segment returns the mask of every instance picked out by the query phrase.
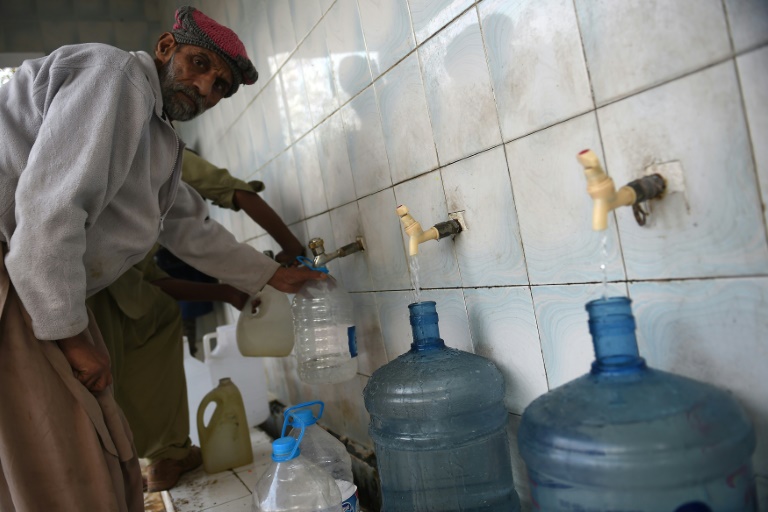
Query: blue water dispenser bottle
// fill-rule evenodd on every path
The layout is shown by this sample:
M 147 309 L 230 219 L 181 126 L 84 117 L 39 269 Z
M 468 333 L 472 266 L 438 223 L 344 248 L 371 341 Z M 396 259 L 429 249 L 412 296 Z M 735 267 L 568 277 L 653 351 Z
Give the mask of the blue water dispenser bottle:
M 754 512 L 756 508 L 751 460 L 755 445 L 754 430 L 745 412 L 728 392 L 695 380 L 648 367 L 639 353 L 635 335 L 635 324 L 629 298 L 613 297 L 593 301 L 587 304 L 590 331 L 593 338 L 595 357 L 591 372 L 551 391 L 532 402 L 523 414 L 518 439 L 521 454 L 527 465 L 534 509 L 547 511 L 634 512 Z

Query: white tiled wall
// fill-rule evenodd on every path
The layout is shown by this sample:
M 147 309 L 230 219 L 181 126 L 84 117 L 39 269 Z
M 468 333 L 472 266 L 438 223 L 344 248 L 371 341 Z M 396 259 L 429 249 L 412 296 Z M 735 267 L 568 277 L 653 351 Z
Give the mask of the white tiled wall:
M 403 233 L 394 209 L 403 202 L 426 227 L 461 211 L 469 229 L 455 238 L 420 246 L 422 300 L 437 300 L 441 332 L 448 345 L 492 358 L 506 378 L 512 449 L 520 494 L 527 503 L 527 484 L 514 442 L 521 412 L 537 396 L 586 372 L 593 357 L 584 303 L 605 293 L 631 296 L 634 302 L 641 351 L 653 366 L 710 382 L 732 391 L 752 416 L 758 432 L 757 471 L 762 503 L 768 501 L 768 344 L 768 250 L 765 207 L 768 196 L 768 4 L 763 0 L 481 0 L 231 0 L 197 2 L 206 13 L 238 29 L 260 70 L 259 82 L 179 131 L 209 159 L 241 177 L 266 182 L 265 197 L 301 237 L 323 237 L 328 252 L 364 236 L 367 251 L 328 265 L 353 296 L 361 349 L 359 373 L 353 384 L 310 388 L 299 381 L 291 358 L 267 361 L 271 390 L 286 403 L 318 398 L 327 401 L 328 426 L 361 443 L 370 446 L 361 392 L 372 372 L 410 348 L 407 304 L 413 301 Z M 628 207 L 612 214 L 606 236 L 590 231 L 591 204 L 576 153 L 592 148 L 620 186 L 656 166 L 680 169 L 680 186 L 652 205 L 648 226 L 638 227 Z M 255 247 L 278 249 L 263 231 L 232 213 L 215 216 Z M 602 263 L 606 263 L 607 289 L 602 286 Z

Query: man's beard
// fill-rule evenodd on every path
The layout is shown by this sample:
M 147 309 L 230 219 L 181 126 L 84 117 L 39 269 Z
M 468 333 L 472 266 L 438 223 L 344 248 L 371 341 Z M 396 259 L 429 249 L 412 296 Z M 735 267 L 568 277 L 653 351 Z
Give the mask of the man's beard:
M 173 65 L 175 54 L 161 67 L 159 74 L 164 110 L 173 120 L 180 121 L 188 121 L 202 114 L 206 109 L 204 102 L 204 98 L 193 88 L 176 82 L 176 72 Z M 183 93 L 193 100 L 195 104 L 194 106 L 178 97 L 179 92 Z

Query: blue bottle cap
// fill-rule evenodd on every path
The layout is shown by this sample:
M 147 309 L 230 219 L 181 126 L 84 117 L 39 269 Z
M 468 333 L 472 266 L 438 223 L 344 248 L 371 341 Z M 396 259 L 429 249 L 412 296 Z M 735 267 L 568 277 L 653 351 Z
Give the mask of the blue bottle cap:
M 282 437 L 272 442 L 272 460 L 278 462 L 290 460 L 297 457 L 300 453 L 300 450 L 298 444 L 300 441 L 292 437 Z

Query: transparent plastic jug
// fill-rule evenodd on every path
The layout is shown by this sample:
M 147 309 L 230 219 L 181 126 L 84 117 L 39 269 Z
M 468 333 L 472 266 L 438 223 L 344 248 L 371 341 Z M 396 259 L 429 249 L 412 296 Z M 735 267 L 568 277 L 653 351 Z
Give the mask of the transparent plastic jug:
M 282 436 L 286 436 L 286 430 L 291 427 L 287 434 L 296 439 L 304 431 L 301 447 L 303 456 L 328 472 L 337 480 L 353 481 L 351 458 L 343 443 L 318 425 L 317 421 L 321 418 L 324 410 L 324 403 L 320 401 L 314 401 L 296 405 L 285 410 Z M 313 413 L 312 407 L 319 406 L 319 411 L 316 417 Z
M 590 373 L 563 385 L 536 399 L 524 411 L 518 436 L 520 452 L 527 465 L 533 499 L 541 509 L 549 511 L 576 510 L 623 512 L 740 512 L 756 510 L 751 460 L 755 445 L 755 434 L 745 412 L 729 393 L 707 384 L 647 367 L 639 353 L 635 336 L 635 323 L 628 297 L 615 297 L 589 302 L 587 308 L 596 357 Z
M 229 378 L 223 378 L 217 387 L 208 393 L 201 402 L 197 414 L 197 426 L 201 444 L 201 450 L 205 472 L 214 473 L 253 463 L 253 453 L 243 403 L 239 390 Z M 207 425 L 203 422 L 206 407 L 212 402 L 217 404 Z
M 263 423 L 269 416 L 269 403 L 266 376 L 262 360 L 257 358 L 249 358 L 242 356 L 237 345 L 235 325 L 225 325 L 217 328 L 215 333 L 210 333 L 203 336 L 203 346 L 205 363 L 208 368 L 212 387 L 216 386 L 220 379 L 227 377 L 231 379 L 241 392 L 247 418 L 247 425 L 254 426 Z M 216 347 L 212 348 L 212 340 L 216 340 Z
M 290 355 L 294 345 L 294 332 L 290 301 L 285 293 L 279 291 L 268 285 L 256 296 L 261 302 L 255 313 L 251 312 L 251 301 L 249 301 L 239 315 L 236 334 L 238 348 L 242 355 L 252 357 L 282 357 Z
M 342 512 L 341 495 L 335 480 L 326 472 L 303 457 L 299 447 L 302 440 L 300 435 L 299 440 L 292 437 L 282 437 L 272 443 L 272 462 L 255 485 L 253 492 L 253 503 L 252 512 Z
M 413 339 L 411 350 L 375 371 L 364 390 L 365 405 L 371 417 L 369 432 L 374 443 L 382 491 L 383 509 L 389 512 L 517 512 L 521 507 L 514 486 L 506 426 L 509 417 L 503 402 L 505 386 L 502 375 L 489 359 L 445 346 L 440 336 L 435 302 L 421 302 L 409 305 Z
M 298 373 L 301 380 L 309 384 L 327 384 L 344 382 L 353 378 L 357 371 L 357 350 L 352 301 L 347 292 L 341 288 L 332 276 L 325 280 L 308 281 L 294 297 L 292 306 L 295 334 L 295 351 L 298 362 Z

